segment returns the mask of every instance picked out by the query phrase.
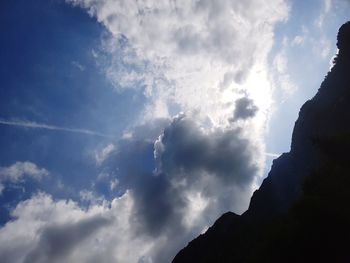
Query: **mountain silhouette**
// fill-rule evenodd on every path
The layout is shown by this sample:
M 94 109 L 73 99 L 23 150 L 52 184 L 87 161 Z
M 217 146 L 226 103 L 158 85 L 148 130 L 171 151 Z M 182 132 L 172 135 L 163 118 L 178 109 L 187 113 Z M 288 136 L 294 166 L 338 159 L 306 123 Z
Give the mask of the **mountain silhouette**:
M 337 38 L 337 46 L 339 51 L 334 61 L 334 65 L 324 80 L 316 95 L 305 103 L 300 110 L 293 132 L 290 152 L 283 154 L 273 162 L 271 170 L 259 189 L 253 193 L 248 210 L 240 216 L 230 212 L 225 213 L 206 232 L 192 241 L 173 258 L 173 263 L 204 262 L 350 262 L 350 255 L 347 251 L 350 238 L 350 117 L 350 22 L 346 22 L 339 30 Z

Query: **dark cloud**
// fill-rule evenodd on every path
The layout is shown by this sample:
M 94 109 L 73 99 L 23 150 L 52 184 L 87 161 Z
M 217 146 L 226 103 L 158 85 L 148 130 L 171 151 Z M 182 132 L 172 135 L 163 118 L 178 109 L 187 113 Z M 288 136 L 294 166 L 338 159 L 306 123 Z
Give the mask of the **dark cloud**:
M 252 154 L 254 149 L 249 140 L 245 139 L 240 129 L 216 130 L 205 129 L 197 123 L 195 118 L 182 115 L 172 120 L 162 120 L 152 123 L 146 124 L 131 136 L 116 143 L 99 167 L 101 174 L 100 184 L 105 183 L 106 187 L 98 185 L 93 189 L 98 196 L 105 195 L 110 181 L 118 180 L 117 188 L 108 196 L 113 200 L 109 208 L 104 207 L 100 215 L 91 216 L 93 209 L 89 212 L 89 207 L 72 223 L 53 214 L 46 225 L 40 227 L 35 223 L 41 216 L 41 210 L 48 211 L 56 210 L 57 214 L 76 214 L 76 207 L 66 204 L 58 206 L 54 201 L 49 202 L 43 197 L 38 197 L 16 209 L 19 218 L 25 217 L 24 221 L 30 228 L 34 236 L 32 245 L 23 242 L 26 251 L 15 246 L 15 253 L 11 243 L 0 251 L 2 258 L 9 262 L 54 262 L 87 262 L 87 257 L 90 262 L 116 262 L 137 262 L 126 259 L 120 261 L 126 254 L 135 253 L 135 246 L 140 245 L 140 251 L 129 257 L 134 258 L 146 252 L 145 257 L 151 257 L 153 262 L 168 262 L 182 246 L 203 231 L 205 227 L 211 225 L 218 216 L 228 210 L 236 210 L 242 203 L 242 199 L 248 199 L 250 192 L 244 190 L 250 187 L 257 170 Z M 103 245 L 108 249 L 85 251 L 95 243 L 95 238 L 112 243 Z M 148 253 L 146 250 L 148 241 L 151 247 L 153 240 L 157 242 Z M 111 236 L 105 236 L 105 231 L 116 231 Z M 44 206 L 36 211 L 32 211 L 34 206 Z M 100 207 L 91 203 L 90 207 Z M 17 251 L 21 252 L 16 260 Z M 11 231 L 6 234 L 11 235 Z
M 206 173 L 219 178 L 227 182 L 242 184 L 249 182 L 255 174 L 256 168 L 252 160 L 252 147 L 249 141 L 243 137 L 240 129 L 218 130 L 206 134 L 196 123 L 185 116 L 174 119 L 170 126 L 166 128 L 162 137 L 156 146 L 156 156 L 159 168 L 165 173 L 175 176 L 181 175 L 186 177 L 197 176 L 198 173 Z
M 25 259 L 23 263 L 30 263 L 34 262 L 38 263 L 55 262 L 64 262 L 64 258 L 82 242 L 87 239 L 99 229 L 110 224 L 112 221 L 104 217 L 95 216 L 91 218 L 81 220 L 75 223 L 56 225 L 51 225 L 48 227 L 43 229 L 38 243 L 35 249 L 30 252 Z
M 237 100 L 236 101 L 235 103 L 234 118 L 231 120 L 246 119 L 256 116 L 255 115 L 258 110 L 257 106 L 255 105 L 253 100 L 246 97 L 244 97 Z
M 106 160 L 104 168 L 106 172 L 114 175 L 119 180 L 119 187 L 123 192 L 130 188 L 134 201 L 134 208 L 137 222 L 139 220 L 139 231 L 143 231 L 153 236 L 158 235 L 168 226 L 172 224 L 171 221 L 179 221 L 180 214 L 176 214 L 177 207 L 181 205 L 181 195 L 172 188 L 169 178 L 162 174 L 155 174 L 154 147 L 154 142 L 147 139 L 142 140 L 139 138 L 133 138 L 119 142 L 117 151 Z
M 181 221 L 182 215 L 180 209 L 186 205 L 181 193 L 174 189 L 170 181 L 164 174 L 144 176 L 142 181 L 138 182 L 134 187 L 133 195 L 135 203 L 135 211 L 140 219 L 140 225 L 143 230 L 152 235 L 159 235 L 168 228 L 173 228 L 183 232 L 182 226 L 178 223 Z
M 155 143 L 147 136 L 151 133 L 154 138 L 154 133 L 146 132 L 148 127 L 141 127 L 146 137 L 142 138 L 142 132 L 125 140 L 120 141 L 116 147 L 116 151 L 112 153 L 101 168 L 107 173 L 112 174 L 118 179 L 120 189 L 129 190 L 133 198 L 133 210 L 134 220 L 138 223 L 134 230 L 134 236 L 145 234 L 155 237 L 165 236 L 173 239 L 172 243 L 160 247 L 153 256 L 155 262 L 164 262 L 184 244 L 202 231 L 203 226 L 211 224 L 216 217 L 225 212 L 238 206 L 242 199 L 234 200 L 238 194 L 237 189 L 248 189 L 257 173 L 257 166 L 253 158 L 254 147 L 243 135 L 240 129 L 218 130 L 206 132 L 199 126 L 193 118 L 182 115 L 170 121 L 166 122 L 149 123 L 151 130 L 163 131 Z M 191 211 L 191 196 L 202 198 L 206 206 L 203 211 L 206 215 L 197 218 L 201 223 L 190 228 L 185 223 L 185 218 L 195 216 L 197 212 Z M 165 129 L 163 123 L 167 123 Z

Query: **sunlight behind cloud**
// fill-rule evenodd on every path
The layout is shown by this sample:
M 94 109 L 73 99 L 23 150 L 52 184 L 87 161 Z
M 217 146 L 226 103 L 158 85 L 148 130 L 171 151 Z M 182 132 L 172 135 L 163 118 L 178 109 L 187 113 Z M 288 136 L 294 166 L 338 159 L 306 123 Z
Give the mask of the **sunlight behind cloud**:
M 0 42 L 5 67 L 0 72 L 4 88 L 0 100 L 1 155 L 0 172 L 0 257 L 2 261 L 18 263 L 41 262 L 165 263 L 191 240 L 209 228 L 224 213 L 231 211 L 238 215 L 247 211 L 252 194 L 261 184 L 273 160 L 289 149 L 293 126 L 301 105 L 315 93 L 328 66 L 328 60 L 335 49 L 334 34 L 340 21 L 348 18 L 344 0 L 322 0 L 317 2 L 277 0 L 82 0 L 50 1 L 39 0 L 35 5 L 25 1 L 5 1 L 1 27 L 6 41 Z
M 288 20 L 289 6 L 284 0 L 274 0 L 268 4 L 258 0 L 240 1 L 114 1 L 68 0 L 71 4 L 82 7 L 106 27 L 110 34 L 102 37 L 100 50 L 95 51 L 95 57 L 102 70 L 118 92 L 130 89 L 144 93 L 146 103 L 135 126 L 136 131 L 140 125 L 146 127 L 160 118 L 170 120 L 167 124 L 158 128 L 161 132 L 154 144 L 155 169 L 149 180 L 136 168 L 123 167 L 128 154 L 146 154 L 150 145 L 145 135 L 135 139 L 133 135 L 123 141 L 128 147 L 121 157 L 118 152 L 106 159 L 112 170 L 117 166 L 121 175 L 118 185 L 125 185 L 129 180 L 135 204 L 135 213 L 143 220 L 144 231 L 165 240 L 172 237 L 174 229 L 184 232 L 172 244 L 162 246 L 163 252 L 153 249 L 148 253 L 158 262 L 167 254 L 171 254 L 194 232 L 201 233 L 217 215 L 229 209 L 241 213 L 247 208 L 250 195 L 257 186 L 257 180 L 263 173 L 266 158 L 264 138 L 271 105 L 274 86 L 268 64 L 268 56 L 274 43 L 274 32 L 275 24 Z M 116 147 L 122 151 L 123 143 Z M 153 207 L 145 211 L 150 202 Z M 133 143 L 140 144 L 134 150 Z M 123 173 L 130 179 L 123 179 Z
M 234 94 L 243 89 L 250 93 L 257 93 L 253 99 L 259 99 L 258 106 L 264 109 L 269 101 L 270 91 L 261 86 L 269 85 L 264 78 L 265 84 L 261 84 L 262 75 L 254 72 L 259 67 L 266 71 L 266 59 L 273 43 L 273 28 L 276 23 L 287 19 L 288 13 L 288 7 L 283 0 L 275 0 L 268 5 L 261 2 L 253 0 L 241 2 L 235 2 L 223 0 L 213 2 L 201 1 L 197 2 L 193 1 L 184 2 L 158 1 L 139 2 L 135 1 L 104 1 L 98 2 L 85 0 L 69 0 L 72 4 L 81 6 L 85 8 L 112 33 L 112 37 L 104 41 L 104 50 L 110 53 L 111 60 L 106 67 L 107 76 L 113 81 L 118 89 L 129 88 L 143 88 L 149 103 L 143 116 L 147 118 L 173 116 L 170 109 L 176 107 L 182 111 L 197 110 L 204 112 L 213 122 L 215 126 L 223 126 L 229 117 L 227 110 L 227 99 L 221 97 L 227 89 Z M 259 79 L 254 84 L 251 79 Z M 249 75 L 250 83 L 246 83 Z M 262 98 L 267 98 L 264 103 Z

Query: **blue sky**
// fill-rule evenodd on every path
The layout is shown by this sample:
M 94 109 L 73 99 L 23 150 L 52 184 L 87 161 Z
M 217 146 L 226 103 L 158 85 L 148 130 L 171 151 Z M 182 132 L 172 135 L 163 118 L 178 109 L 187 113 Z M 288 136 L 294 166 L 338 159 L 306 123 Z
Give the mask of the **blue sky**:
M 252 192 L 267 174 L 273 158 L 288 150 L 294 122 L 303 103 L 314 95 L 330 66 L 330 62 L 336 51 L 335 38 L 338 27 L 349 19 L 349 2 L 344 0 L 296 1 L 272 0 L 268 5 L 255 0 L 245 1 L 119 1 L 64 0 L 6 1 L 0 3 L 0 58 L 0 191 L 0 256 L 10 262 L 93 262 L 97 257 L 104 262 L 167 262 L 189 241 L 212 224 L 217 217 L 228 210 L 241 213 L 247 208 Z M 70 247 L 61 247 L 55 236 L 48 233 L 56 233 L 66 239 Z M 76 239 L 68 233 L 77 233 Z M 88 234 L 78 234 L 88 229 Z M 48 248 L 41 244 L 48 241 Z
M 73 8 L 61 1 L 36 1 L 35 5 L 19 1 L 15 3 L 10 1 L 1 9 L 3 40 L 1 46 L 2 65 L 1 70 L 2 87 L 1 92 L 1 120 L 24 125 L 32 123 L 39 124 L 37 128 L 9 125 L 1 125 L 1 166 L 6 167 L 17 161 L 29 161 L 49 169 L 55 176 L 37 187 L 45 190 L 49 189 L 59 196 L 72 197 L 76 191 L 75 187 L 89 187 L 92 179 L 96 177 L 97 172 L 94 161 L 94 151 L 121 135 L 122 131 L 129 125 L 142 102 L 143 96 L 130 91 L 119 93 L 112 88 L 94 59 L 92 51 L 98 49 L 101 37 L 106 33 L 103 27 L 78 8 Z M 56 129 L 42 129 L 40 123 L 67 129 L 75 128 L 93 131 L 107 136 L 90 135 L 83 132 L 75 132 Z M 65 185 L 64 191 L 57 189 L 57 180 Z M 13 189 L 6 188 L 1 198 L 6 198 L 7 192 Z M 31 193 L 26 191 L 25 196 L 28 197 Z

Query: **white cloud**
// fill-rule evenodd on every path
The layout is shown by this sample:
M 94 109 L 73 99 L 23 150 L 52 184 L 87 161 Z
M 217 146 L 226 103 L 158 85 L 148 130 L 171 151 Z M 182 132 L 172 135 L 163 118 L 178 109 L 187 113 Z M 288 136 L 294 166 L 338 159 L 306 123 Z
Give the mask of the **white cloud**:
M 49 176 L 49 172 L 44 168 L 40 168 L 35 164 L 29 161 L 21 162 L 17 162 L 7 167 L 0 167 L 0 195 L 2 194 L 8 183 L 21 183 L 30 178 L 39 181 L 43 178 Z
M 116 150 L 116 148 L 114 144 L 109 144 L 102 149 L 100 151 L 96 151 L 95 154 L 95 160 L 97 165 L 101 165 L 106 158 L 108 158 L 108 157 L 112 152 Z
M 113 195 L 123 195 L 123 189 L 128 189 L 133 201 L 132 213 L 134 222 L 132 227 L 137 233 L 137 238 L 149 237 L 156 244 L 147 254 L 155 262 L 168 262 L 180 248 L 213 223 L 216 218 L 229 209 L 241 214 L 246 209 L 254 187 L 260 164 L 259 150 L 254 150 L 261 145 L 250 141 L 244 131 L 238 127 L 230 129 L 221 129 L 205 124 L 195 115 L 189 116 L 181 115 L 171 120 L 159 120 L 134 129 L 133 136 L 122 139 L 116 144 L 118 151 L 113 151 L 100 167 L 103 172 L 98 178 L 98 182 L 103 183 L 105 188 L 111 191 Z M 92 191 L 84 191 L 82 197 L 89 204 L 102 204 Z M 154 145 L 155 136 L 159 137 Z
M 123 197 L 114 200 L 108 204 L 94 205 L 84 210 L 72 201 L 61 200 L 55 201 L 49 196 L 45 194 L 40 194 L 18 204 L 11 214 L 15 218 L 0 229 L 0 256 L 3 261 L 15 263 L 30 262 L 42 263 L 51 262 L 117 262 L 124 263 L 137 262 L 142 255 L 146 255 L 154 245 L 154 241 L 146 236 L 135 236 L 135 221 L 132 214 L 133 199 L 127 192 Z
M 99 204 L 103 204 L 105 200 L 104 199 L 102 196 L 97 196 L 96 193 L 93 192 L 88 190 L 82 190 L 79 192 L 80 200 L 87 203 L 88 204 L 94 204 L 92 205 Z
M 294 84 L 288 71 L 288 59 L 286 53 L 286 47 L 284 47 L 281 51 L 276 54 L 273 61 L 273 68 L 275 72 L 276 73 L 272 76 L 275 82 L 275 86 L 278 87 L 281 92 L 282 102 L 289 96 L 294 93 L 297 89 L 298 87 Z
M 267 4 L 257 0 L 241 1 L 222 0 L 218 1 L 114 1 L 68 0 L 68 2 L 82 6 L 112 33 L 112 38 L 105 40 L 103 46 L 105 51 L 111 55 L 108 64 L 105 68 L 108 76 L 116 85 L 118 89 L 144 87 L 144 91 L 150 103 L 141 117 L 145 119 L 164 117 L 169 117 L 171 107 L 175 106 L 184 112 L 195 109 L 206 112 L 211 120 L 217 125 L 223 125 L 229 117 L 231 110 L 227 110 L 227 100 L 233 101 L 237 93 L 241 90 L 254 90 L 246 84 L 248 78 L 255 78 L 254 68 L 260 67 L 267 72 L 266 59 L 273 43 L 273 30 L 276 23 L 287 19 L 288 13 L 288 7 L 284 0 L 273 0 Z M 267 77 L 264 81 L 268 85 L 261 85 L 260 90 L 264 87 L 270 87 Z M 267 88 L 264 92 L 268 98 L 271 91 Z M 262 110 L 266 109 L 266 105 L 257 105 Z M 226 76 L 225 87 L 221 86 Z M 230 75 L 230 81 L 226 78 Z
M 119 91 L 128 88 L 140 89 L 144 92 L 147 102 L 144 111 L 140 113 L 139 123 L 145 123 L 158 118 L 170 118 L 181 112 L 190 113 L 197 112 L 203 123 L 211 123 L 202 127 L 210 127 L 230 129 L 232 125 L 239 125 L 249 134 L 250 140 L 260 144 L 259 153 L 264 159 L 264 133 L 272 100 L 273 83 L 271 81 L 267 58 L 274 42 L 274 27 L 277 23 L 288 19 L 289 7 L 285 0 L 272 0 L 267 4 L 259 0 L 237 1 L 224 0 L 214 1 L 153 1 L 71 0 L 67 0 L 71 4 L 81 6 L 107 28 L 112 35 L 102 40 L 102 52 L 96 56 L 97 61 L 105 70 L 107 76 Z M 235 101 L 241 98 L 243 94 L 252 99 L 255 106 L 259 109 L 252 119 L 247 122 L 235 123 L 230 122 L 236 105 Z
M 332 5 L 332 0 L 324 0 L 324 11 L 325 13 L 329 13 L 331 9 Z
M 134 212 L 134 198 L 131 192 L 126 192 L 123 196 L 114 199 L 110 202 L 95 203 L 86 208 L 79 207 L 77 203 L 70 200 L 54 200 L 48 194 L 40 193 L 25 201 L 20 202 L 10 215 L 14 218 L 0 229 L 0 257 L 4 262 L 19 263 L 27 263 L 31 262 L 42 263 L 50 262 L 54 263 L 63 262 L 72 263 L 77 262 L 92 263 L 97 261 L 106 263 L 111 262 L 126 263 L 149 262 L 163 262 L 170 261 L 178 249 L 182 248 L 184 242 L 194 234 L 190 228 L 183 228 L 181 234 L 175 229 L 171 228 L 157 236 L 150 235 L 144 232 L 140 232 L 140 220 Z M 188 195 L 189 199 L 194 200 L 191 207 L 194 211 L 186 210 L 194 217 L 186 219 L 193 223 L 195 217 L 206 208 L 199 195 Z
M 322 28 L 325 20 L 327 16 L 330 12 L 332 7 L 332 0 L 323 0 L 323 9 L 320 14 L 314 22 L 317 27 Z
M 241 213 L 247 206 L 256 176 L 261 175 L 265 159 L 264 134 L 268 110 L 271 104 L 273 85 L 271 81 L 267 58 L 274 42 L 274 25 L 288 18 L 289 7 L 284 0 L 272 0 L 267 4 L 259 0 L 235 1 L 226 0 L 210 1 L 175 1 L 67 0 L 73 4 L 81 6 L 107 28 L 111 35 L 103 38 L 101 50 L 95 53 L 95 57 L 107 76 L 119 91 L 132 88 L 143 92 L 147 101 L 146 107 L 140 114 L 140 123 L 145 126 L 160 118 L 167 121 L 143 135 L 137 131 L 127 131 L 117 151 L 108 146 L 95 156 L 98 164 L 107 158 L 112 171 L 103 171 L 114 176 L 108 177 L 108 187 L 113 190 L 122 186 L 129 190 L 123 197 L 112 201 L 122 207 L 116 213 L 113 206 L 107 208 L 100 204 L 92 204 L 91 209 L 103 210 L 104 215 L 113 215 L 111 225 L 96 230 L 88 240 L 83 239 L 59 260 L 66 262 L 87 262 L 88 255 L 91 260 L 101 257 L 103 262 L 136 262 L 143 257 L 157 263 L 169 261 L 180 248 L 209 225 L 218 216 L 229 209 Z M 250 116 L 239 121 L 230 121 L 242 96 L 249 98 Z M 149 154 L 155 151 L 156 171 L 153 171 Z M 171 118 L 180 112 L 184 112 L 189 118 Z M 90 209 L 83 212 L 84 220 L 90 217 Z M 80 255 L 79 251 L 88 251 L 87 255 Z M 160 135 L 154 146 L 153 141 Z M 283 61 L 279 65 L 283 71 Z M 177 139 L 178 134 L 184 135 Z
M 116 179 L 114 179 L 110 181 L 110 190 L 112 191 L 116 189 L 119 183 L 120 182 Z
M 278 73 L 286 73 L 288 60 L 286 55 L 285 52 L 279 52 L 275 57 L 273 61 L 273 64 L 276 69 Z
M 36 180 L 40 180 L 44 177 L 48 176 L 49 172 L 45 169 L 44 168 L 40 168 L 35 164 L 31 162 L 26 161 L 24 162 L 17 162 L 7 167 L 0 167 L 0 182 L 18 182 L 28 177 L 32 178 Z
M 305 37 L 303 36 L 298 35 L 296 36 L 295 36 L 291 43 L 292 46 L 299 46 L 303 44 L 305 40 Z

